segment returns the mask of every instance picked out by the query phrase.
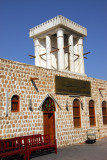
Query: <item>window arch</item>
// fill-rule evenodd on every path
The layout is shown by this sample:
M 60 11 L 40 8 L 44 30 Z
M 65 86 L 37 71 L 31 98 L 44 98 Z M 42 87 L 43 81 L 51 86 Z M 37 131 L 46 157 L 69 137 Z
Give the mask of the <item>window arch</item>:
M 90 126 L 95 126 L 96 125 L 95 116 L 95 111 L 94 102 L 95 101 L 91 100 L 89 102 L 89 116 L 90 122 Z
M 74 127 L 76 128 L 80 128 L 81 127 L 81 123 L 80 112 L 80 101 L 77 99 L 76 98 L 73 102 L 73 117 Z
M 106 101 L 103 101 L 102 104 L 102 109 L 103 119 L 103 123 L 104 125 L 107 124 L 107 112 Z
M 19 112 L 19 96 L 17 95 L 13 95 L 11 99 L 11 112 Z
M 42 111 L 55 111 L 55 106 L 54 102 L 51 97 L 47 97 L 42 106 Z

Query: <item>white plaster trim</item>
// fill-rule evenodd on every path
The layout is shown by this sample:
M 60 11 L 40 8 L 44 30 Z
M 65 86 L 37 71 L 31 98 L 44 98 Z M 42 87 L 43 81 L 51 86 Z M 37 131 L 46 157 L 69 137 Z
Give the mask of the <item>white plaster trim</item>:
M 8 90 L 6 88 L 6 117 L 8 117 Z
M 60 109 L 61 109 L 61 108 L 59 104 L 55 98 L 54 98 L 52 94 L 47 94 L 44 98 L 40 104 L 38 108 L 38 110 L 41 110 L 43 104 L 47 97 L 48 97 L 52 98 L 55 103 L 57 104 Z
M 56 17 L 49 20 L 39 25 L 34 27 L 35 28 L 30 29 L 29 36 L 29 37 L 33 37 L 32 38 L 36 35 L 38 35 L 42 33 L 42 32 L 46 32 L 53 28 L 53 29 L 59 26 L 61 26 L 61 25 L 66 27 L 71 30 L 83 35 L 83 36 L 87 36 L 87 32 L 86 28 L 85 28 L 78 24 L 68 19 L 61 15 L 60 15 L 56 16 Z

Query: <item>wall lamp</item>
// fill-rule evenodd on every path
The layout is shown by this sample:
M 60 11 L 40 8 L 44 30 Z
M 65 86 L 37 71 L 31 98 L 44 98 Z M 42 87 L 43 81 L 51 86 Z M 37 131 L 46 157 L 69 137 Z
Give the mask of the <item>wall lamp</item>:
M 30 98 L 29 105 L 29 109 L 32 113 L 33 111 L 32 102 Z

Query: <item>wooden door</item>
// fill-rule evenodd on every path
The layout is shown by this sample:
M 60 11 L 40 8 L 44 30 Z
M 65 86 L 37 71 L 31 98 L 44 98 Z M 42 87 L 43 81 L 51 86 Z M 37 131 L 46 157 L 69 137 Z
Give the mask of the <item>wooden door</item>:
M 50 136 L 50 141 L 53 145 L 55 138 L 55 117 L 54 112 L 45 112 L 43 113 L 44 121 L 44 134 L 49 134 Z

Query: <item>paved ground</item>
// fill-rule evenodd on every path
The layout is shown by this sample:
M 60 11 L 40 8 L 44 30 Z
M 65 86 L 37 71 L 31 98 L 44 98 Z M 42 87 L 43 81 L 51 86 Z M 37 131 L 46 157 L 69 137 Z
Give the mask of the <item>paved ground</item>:
M 29 160 L 107 160 L 107 138 L 103 138 L 105 139 L 98 140 L 93 144 L 89 144 L 75 145 L 64 148 L 58 149 L 58 153 L 57 155 L 54 153 L 49 154 L 45 154 L 40 156 L 38 152 L 38 154 L 34 154 L 34 152 L 31 156 L 31 159 Z

